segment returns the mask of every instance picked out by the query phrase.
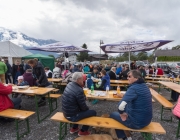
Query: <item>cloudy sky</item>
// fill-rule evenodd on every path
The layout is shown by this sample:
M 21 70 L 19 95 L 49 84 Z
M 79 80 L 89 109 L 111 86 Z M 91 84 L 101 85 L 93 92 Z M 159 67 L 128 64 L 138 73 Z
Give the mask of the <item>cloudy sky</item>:
M 80 47 L 84 43 L 88 44 L 88 49 L 99 52 L 99 44 L 101 39 L 105 43 L 109 43 L 127 40 L 152 40 L 163 39 L 174 40 L 174 42 L 166 45 L 165 47 L 171 47 L 180 44 L 180 39 L 179 35 L 180 27 L 180 20 L 179 16 L 180 10 L 180 0 L 159 0 L 161 1 L 153 0 L 148 1 L 146 0 L 0 0 L 0 27 L 4 27 L 15 31 L 19 31 L 31 37 L 43 39 L 52 39 L 69 42 Z

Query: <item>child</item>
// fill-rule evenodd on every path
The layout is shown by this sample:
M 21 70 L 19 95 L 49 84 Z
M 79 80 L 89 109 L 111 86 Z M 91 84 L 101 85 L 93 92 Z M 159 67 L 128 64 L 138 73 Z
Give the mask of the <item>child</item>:
M 24 81 L 24 77 L 22 76 L 18 76 L 18 77 L 17 81 L 18 79 L 17 86 L 25 86 L 30 84 L 26 81 Z

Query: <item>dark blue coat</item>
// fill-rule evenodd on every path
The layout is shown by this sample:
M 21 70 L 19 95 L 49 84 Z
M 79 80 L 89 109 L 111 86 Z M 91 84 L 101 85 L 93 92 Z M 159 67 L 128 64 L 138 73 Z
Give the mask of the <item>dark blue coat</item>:
M 86 98 L 83 91 L 82 87 L 75 82 L 70 82 L 66 87 L 62 96 L 62 110 L 65 117 L 72 117 L 79 113 L 79 112 L 89 110 L 88 106 L 86 104 Z
M 106 90 L 107 84 L 109 88 L 110 86 L 110 78 L 108 74 L 106 74 L 106 75 L 102 77 L 102 81 L 105 80 L 106 80 L 105 84 L 103 85 L 103 89 Z
M 151 121 L 152 117 L 152 96 L 149 89 L 146 85 L 142 79 L 139 80 L 130 85 L 127 91 L 120 102 L 119 105 L 122 105 L 122 102 L 126 102 L 128 104 L 126 104 L 124 109 L 119 110 L 120 113 L 126 112 L 128 114 L 128 118 L 132 121 L 132 124 L 137 126 L 140 128 L 147 126 Z M 119 107 L 117 108 L 119 109 Z

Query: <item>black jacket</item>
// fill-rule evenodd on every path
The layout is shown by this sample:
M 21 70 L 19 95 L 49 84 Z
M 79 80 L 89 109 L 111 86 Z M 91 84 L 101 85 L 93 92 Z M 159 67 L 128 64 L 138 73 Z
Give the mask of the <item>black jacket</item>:
M 12 71 L 12 75 L 15 76 L 18 70 L 18 65 L 13 65 Z M 23 65 L 21 64 L 20 63 L 19 68 L 20 74 L 23 75 L 24 73 Z
M 110 80 L 116 80 L 116 74 L 112 71 L 110 71 L 109 74 Z
M 6 74 L 7 74 L 11 73 L 12 75 L 12 68 L 10 64 L 8 63 L 6 63 L 7 69 Z
M 62 96 L 62 110 L 65 117 L 72 117 L 79 113 L 79 112 L 89 110 L 88 106 L 86 104 L 86 98 L 83 91 L 82 87 L 75 82 L 70 82 L 66 87 Z
M 124 71 L 119 74 L 119 79 L 123 80 L 127 80 L 128 75 L 127 75 L 130 70 L 128 69 Z
M 33 73 L 34 77 L 36 77 L 38 81 L 38 86 L 43 87 L 45 87 L 49 85 L 49 83 L 46 76 L 43 66 L 42 66 L 38 64 L 34 67 L 33 68 Z

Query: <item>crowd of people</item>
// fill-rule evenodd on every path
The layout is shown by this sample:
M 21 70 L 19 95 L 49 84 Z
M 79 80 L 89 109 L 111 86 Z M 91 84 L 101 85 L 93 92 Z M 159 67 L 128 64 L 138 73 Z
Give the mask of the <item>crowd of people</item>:
M 84 95 L 83 88 L 86 87 L 91 88 L 92 84 L 96 90 L 106 90 L 107 87 L 110 87 L 110 80 L 128 80 L 129 84 L 130 84 L 125 95 L 124 95 L 119 103 L 117 108 L 118 112 L 111 112 L 110 117 L 129 127 L 134 129 L 138 129 L 142 128 L 146 126 L 151 122 L 152 116 L 152 98 L 149 89 L 146 85 L 144 81 L 144 77 L 148 74 L 163 74 L 160 68 L 154 69 L 156 68 L 152 67 L 153 68 L 141 66 L 137 67 L 135 61 L 130 64 L 131 71 L 128 64 L 120 65 L 113 64 L 101 65 L 85 64 L 73 65 L 69 64 L 65 66 L 61 62 L 57 62 L 54 69 L 51 71 L 48 67 L 44 67 L 37 59 L 31 59 L 23 66 L 18 60 L 11 68 L 8 63 L 8 61 L 3 62 L 2 60 L 0 63 L 0 78 L 2 83 L 0 83 L 0 101 L 5 101 L 0 103 L 0 111 L 4 110 L 8 108 L 20 108 L 21 98 L 19 97 L 10 99 L 8 95 L 12 93 L 13 88 L 11 84 L 6 85 L 2 84 L 6 81 L 4 77 L 7 72 L 7 78 L 12 75 L 13 79 L 13 83 L 20 86 L 24 85 L 44 87 L 48 87 L 50 84 L 47 78 L 63 78 L 63 81 L 68 83 L 63 93 L 62 98 L 62 110 L 65 117 L 69 120 L 75 122 L 87 117 L 96 116 L 96 110 L 90 110 L 86 103 L 86 96 Z M 73 125 L 69 132 L 72 134 L 78 132 L 79 136 L 85 135 L 89 135 L 88 126 L 84 125 L 80 130 L 78 125 Z M 123 130 L 116 130 L 118 138 L 128 139 Z M 45 98 L 41 98 L 41 99 L 38 103 L 39 106 L 46 104 Z M 92 79 L 97 78 L 101 79 L 99 85 L 95 84 Z M 10 79 L 7 83 L 11 83 Z

